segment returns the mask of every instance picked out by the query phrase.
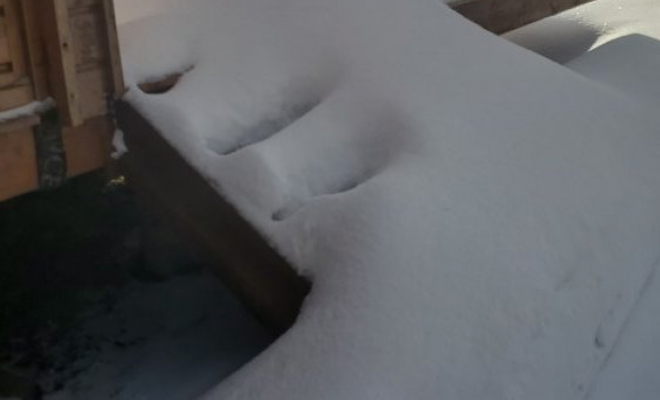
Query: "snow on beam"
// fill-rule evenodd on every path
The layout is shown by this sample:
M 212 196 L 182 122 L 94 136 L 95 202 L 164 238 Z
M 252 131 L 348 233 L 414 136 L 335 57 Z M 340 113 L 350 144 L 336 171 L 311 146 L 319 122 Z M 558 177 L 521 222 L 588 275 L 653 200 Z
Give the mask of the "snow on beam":
M 593 0 L 456 0 L 449 3 L 454 10 L 488 30 L 497 34 L 501 34 L 531 23 L 586 3 Z

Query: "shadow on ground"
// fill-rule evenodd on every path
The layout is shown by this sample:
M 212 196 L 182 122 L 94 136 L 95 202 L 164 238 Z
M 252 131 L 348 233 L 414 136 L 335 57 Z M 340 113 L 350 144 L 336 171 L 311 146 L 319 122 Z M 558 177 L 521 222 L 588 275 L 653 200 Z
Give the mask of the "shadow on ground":
M 136 233 L 139 219 L 130 190 L 121 179 L 109 180 L 104 174 L 96 173 L 75 179 L 58 190 L 29 194 L 0 204 L 0 371 L 8 369 L 19 370 L 23 375 L 32 376 L 49 367 L 44 353 L 77 318 L 78 312 L 91 302 L 96 302 L 128 282 L 131 272 L 140 263 L 139 238 Z M 0 381 L 0 396 L 10 383 Z
M 74 179 L 59 190 L 29 194 L 0 204 L 0 399 L 95 400 L 148 400 L 163 399 L 186 400 L 199 395 L 263 350 L 273 339 L 215 278 L 202 272 L 193 259 L 166 277 L 149 273 L 140 227 L 152 219 L 139 214 L 132 191 L 122 178 L 111 180 L 104 174 L 97 173 Z M 181 242 L 182 251 L 188 246 Z

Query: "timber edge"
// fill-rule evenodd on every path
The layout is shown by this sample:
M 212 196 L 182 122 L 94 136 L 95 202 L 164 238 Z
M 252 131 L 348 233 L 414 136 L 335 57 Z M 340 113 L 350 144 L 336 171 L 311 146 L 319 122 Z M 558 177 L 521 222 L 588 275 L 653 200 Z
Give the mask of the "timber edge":
M 295 322 L 304 299 L 310 290 L 310 283 L 296 273 L 289 263 L 221 196 L 157 131 L 153 126 L 128 103 L 121 101 L 116 104 L 116 115 L 119 126 L 125 134 L 126 145 L 130 150 L 120 161 L 120 165 L 141 201 L 163 214 L 196 246 L 197 253 L 205 259 L 219 277 L 238 297 L 257 318 L 275 335 L 281 334 Z

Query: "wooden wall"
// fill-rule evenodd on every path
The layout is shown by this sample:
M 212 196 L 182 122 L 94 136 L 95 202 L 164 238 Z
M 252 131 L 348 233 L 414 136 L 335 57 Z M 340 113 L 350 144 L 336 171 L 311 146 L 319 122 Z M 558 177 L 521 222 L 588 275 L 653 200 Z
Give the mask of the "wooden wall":
M 44 3 L 46 12 L 42 15 L 45 33 L 51 40 L 46 41 L 51 84 L 50 89 L 64 117 L 67 125 L 76 126 L 81 124 L 86 120 L 107 114 L 107 98 L 109 94 L 120 95 L 123 88 L 123 82 L 117 40 L 116 25 L 112 1 L 106 0 L 35 0 Z
M 120 96 L 123 90 L 123 82 L 112 0 L 0 0 L 0 112 L 50 97 L 54 99 L 62 122 L 62 139 L 66 155 L 67 175 L 71 177 L 97 169 L 107 164 L 109 159 L 111 134 L 114 128 L 108 116 L 108 98 Z M 32 129 L 41 122 L 37 116 L 0 123 L 0 201 L 38 188 L 38 172 Z
M 63 123 L 63 135 L 69 176 L 85 173 L 107 164 L 113 125 L 107 118 L 109 96 L 120 96 L 124 88 L 112 0 L 0 0 L 0 112 L 51 96 L 55 101 Z M 37 171 L 32 130 L 41 121 L 32 117 L 0 123 L 0 201 L 38 188 Z M 591 0 L 457 0 L 449 4 L 458 12 L 494 33 L 502 33 Z

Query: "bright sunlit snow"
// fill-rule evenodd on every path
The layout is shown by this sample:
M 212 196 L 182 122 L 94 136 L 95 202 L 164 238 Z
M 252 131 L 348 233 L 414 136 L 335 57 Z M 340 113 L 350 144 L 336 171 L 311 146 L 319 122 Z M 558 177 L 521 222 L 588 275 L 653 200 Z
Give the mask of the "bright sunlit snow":
M 660 40 L 660 2 L 656 0 L 598 0 L 524 27 L 504 36 L 510 40 L 520 45 L 559 62 L 564 63 L 573 59 L 589 50 L 626 35 L 639 34 L 652 37 Z
M 128 81 L 133 83 L 179 71 L 188 71 L 170 93 L 149 96 L 133 86 L 127 97 L 163 134 L 301 272 L 311 277 L 315 285 L 295 326 L 273 346 L 209 394 L 206 399 L 290 400 L 351 399 L 581 399 L 587 395 L 660 261 L 660 118 L 626 83 L 597 78 L 597 67 L 574 72 L 481 30 L 435 0 L 195 0 L 171 11 L 125 25 L 121 37 Z

